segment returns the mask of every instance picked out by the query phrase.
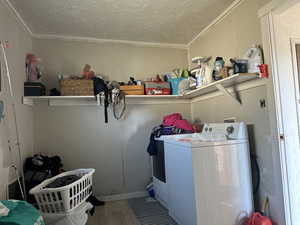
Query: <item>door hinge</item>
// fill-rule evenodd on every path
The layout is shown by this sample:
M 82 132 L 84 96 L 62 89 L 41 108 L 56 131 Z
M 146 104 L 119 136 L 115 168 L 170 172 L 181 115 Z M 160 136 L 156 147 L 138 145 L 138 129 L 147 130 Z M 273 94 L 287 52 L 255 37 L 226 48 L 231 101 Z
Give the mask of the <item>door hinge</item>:
M 280 140 L 284 140 L 285 138 L 284 139 L 284 134 L 280 134 L 279 136 Z

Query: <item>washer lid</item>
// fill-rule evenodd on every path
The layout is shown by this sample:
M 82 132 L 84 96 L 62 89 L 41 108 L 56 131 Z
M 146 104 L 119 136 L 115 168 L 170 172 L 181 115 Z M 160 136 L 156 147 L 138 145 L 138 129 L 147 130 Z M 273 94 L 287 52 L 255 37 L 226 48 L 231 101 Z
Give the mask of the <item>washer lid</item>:
M 189 133 L 191 134 L 183 134 L 167 135 L 163 135 L 159 137 L 156 137 L 155 140 L 166 141 L 164 140 L 175 138 L 175 139 L 180 138 L 191 138 L 196 137 L 200 134 L 193 133 Z
M 191 138 L 176 138 L 172 137 L 174 138 L 169 138 L 164 140 L 165 142 L 186 147 L 195 148 L 203 147 L 218 146 L 234 145 L 239 144 L 247 143 L 248 141 L 247 139 L 237 140 L 228 140 L 210 141 L 206 141 L 198 140 Z

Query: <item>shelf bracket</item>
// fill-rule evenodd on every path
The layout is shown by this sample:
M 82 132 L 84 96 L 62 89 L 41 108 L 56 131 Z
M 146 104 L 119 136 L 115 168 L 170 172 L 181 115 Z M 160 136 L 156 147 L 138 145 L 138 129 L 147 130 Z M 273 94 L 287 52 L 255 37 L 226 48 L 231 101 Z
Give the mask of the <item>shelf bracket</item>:
M 229 97 L 234 100 L 234 102 L 238 104 L 239 105 L 243 104 L 242 103 L 241 100 L 237 98 L 237 96 L 228 91 L 225 87 L 220 84 L 216 84 L 216 88 L 224 94 L 224 95 Z

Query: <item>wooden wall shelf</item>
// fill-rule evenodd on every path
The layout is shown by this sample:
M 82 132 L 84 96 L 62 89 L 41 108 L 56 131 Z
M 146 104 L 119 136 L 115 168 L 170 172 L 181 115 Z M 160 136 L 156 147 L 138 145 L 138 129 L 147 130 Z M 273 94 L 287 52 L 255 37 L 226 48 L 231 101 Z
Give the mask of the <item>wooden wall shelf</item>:
M 235 74 L 229 77 L 209 84 L 201 87 L 194 90 L 189 91 L 183 95 L 127 95 L 126 97 L 128 104 L 154 104 L 159 101 L 161 103 L 187 103 L 191 100 L 197 97 L 205 95 L 217 91 L 221 91 L 225 95 L 231 98 L 239 104 L 241 104 L 240 100 L 232 93 L 226 89 L 234 86 L 248 81 L 253 80 L 258 78 L 258 74 L 243 73 L 245 74 Z M 88 105 L 99 105 L 99 101 L 93 96 L 23 96 L 23 104 L 32 106 L 36 103 L 42 101 L 48 101 L 49 106 Z

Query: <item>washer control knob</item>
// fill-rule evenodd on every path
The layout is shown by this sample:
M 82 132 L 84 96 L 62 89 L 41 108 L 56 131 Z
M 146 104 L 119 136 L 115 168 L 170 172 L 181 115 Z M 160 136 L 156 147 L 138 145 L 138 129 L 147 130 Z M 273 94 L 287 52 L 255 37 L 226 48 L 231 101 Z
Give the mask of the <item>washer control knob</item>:
M 232 134 L 234 131 L 234 127 L 233 126 L 229 126 L 229 128 L 228 126 L 226 130 L 228 134 Z

